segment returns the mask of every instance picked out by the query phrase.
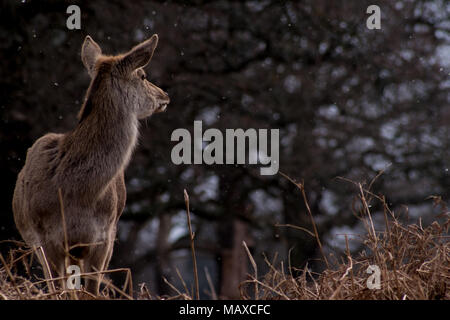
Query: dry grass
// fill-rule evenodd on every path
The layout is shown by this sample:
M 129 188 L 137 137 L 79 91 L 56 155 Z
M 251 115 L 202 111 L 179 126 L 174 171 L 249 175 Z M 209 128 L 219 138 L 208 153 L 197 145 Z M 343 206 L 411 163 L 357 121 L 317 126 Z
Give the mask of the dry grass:
M 409 300 L 450 299 L 450 243 L 448 233 L 450 222 L 450 215 L 444 202 L 438 197 L 432 197 L 436 206 L 441 208 L 439 220 L 424 228 L 422 223 L 403 225 L 389 208 L 384 198 L 376 195 L 364 189 L 361 184 L 357 184 L 359 192 L 357 199 L 359 203 L 354 205 L 355 212 L 364 224 L 366 233 L 361 240 L 365 248 L 353 258 L 348 247 L 348 237 L 346 236 L 347 249 L 342 260 L 330 265 L 324 255 L 324 262 L 328 267 L 322 273 L 314 273 L 307 268 L 299 270 L 289 265 L 286 267 L 283 262 L 277 264 L 264 259 L 271 270 L 261 279 L 252 276 L 240 286 L 242 299 L 274 299 L 331 300 L 336 299 L 359 300 Z M 375 201 L 379 202 L 384 210 L 385 227 L 383 231 L 377 231 L 372 220 L 371 205 Z M 369 266 L 378 266 L 380 273 L 380 289 L 369 289 L 367 283 L 371 275 L 367 271 Z M 248 293 L 256 283 L 259 284 L 258 296 Z M 300 190 L 306 202 L 306 196 L 302 184 L 291 180 Z M 315 228 L 313 234 L 317 241 L 320 249 L 322 247 Z
M 361 241 L 365 248 L 359 254 L 352 256 L 348 247 L 348 238 L 346 237 L 347 248 L 341 260 L 332 262 L 325 254 L 318 233 L 313 214 L 309 209 L 307 198 L 303 185 L 285 176 L 298 187 L 307 207 L 313 231 L 298 229 L 306 232 L 316 239 L 324 264 L 328 267 L 318 274 L 306 267 L 300 270 L 287 263 L 265 260 L 270 271 L 262 277 L 258 276 L 257 266 L 245 243 L 243 243 L 254 273 L 240 285 L 241 299 L 305 299 L 309 300 L 326 299 L 387 299 L 391 300 L 410 299 L 450 299 L 450 245 L 448 233 L 450 222 L 450 215 L 444 202 L 439 197 L 433 197 L 435 205 L 441 208 L 442 213 L 431 225 L 424 227 L 421 223 L 406 225 L 400 222 L 385 202 L 384 197 L 378 196 L 367 190 L 360 184 L 356 184 L 358 191 L 357 201 L 353 206 L 355 213 L 365 226 L 366 234 L 362 236 Z M 195 290 L 189 290 L 180 273 L 176 271 L 184 289 L 183 293 L 166 280 L 167 284 L 173 289 L 174 295 L 170 297 L 160 297 L 151 293 L 144 284 L 139 286 L 139 292 L 133 292 L 130 269 L 119 269 L 82 274 L 83 277 L 118 272 L 126 272 L 126 279 L 122 289 L 114 285 L 106 278 L 103 279 L 104 288 L 99 296 L 94 296 L 83 290 L 63 290 L 58 285 L 62 278 L 50 279 L 35 279 L 31 268 L 35 254 L 32 250 L 23 249 L 23 244 L 17 243 L 17 248 L 10 251 L 7 257 L 0 256 L 0 300 L 23 299 L 183 299 L 193 300 L 198 297 L 198 285 L 196 281 Z M 384 227 L 382 231 L 377 230 L 373 222 L 371 209 L 376 201 L 384 210 Z M 367 273 L 368 267 L 374 265 L 378 266 L 381 280 L 379 289 L 369 289 L 367 285 L 368 278 L 372 275 Z M 192 255 L 195 262 L 194 234 L 189 227 Z M 210 279 L 209 281 L 212 298 L 218 298 Z M 17 276 L 19 267 L 24 270 L 27 276 Z M 187 209 L 189 207 L 189 198 L 185 192 Z M 195 279 L 198 279 L 196 266 L 194 267 Z M 187 217 L 190 228 L 190 217 L 188 213 Z
M 53 299 L 57 300 L 66 299 L 78 300 L 95 299 L 133 299 L 132 282 L 130 269 L 124 268 L 94 272 L 84 273 L 79 274 L 83 278 L 92 278 L 100 274 L 105 275 L 113 273 L 125 273 L 126 277 L 122 288 L 118 288 L 108 279 L 103 277 L 102 281 L 104 285 L 103 291 L 96 297 L 83 289 L 79 290 L 65 288 L 61 285 L 62 281 L 66 282 L 69 276 L 43 279 L 37 277 L 33 269 L 36 264 L 32 262 L 36 259 L 36 252 L 39 248 L 35 250 L 31 249 L 26 249 L 24 243 L 16 243 L 17 248 L 11 249 L 6 260 L 0 253 L 0 300 L 15 300 L 19 299 L 34 300 L 40 300 Z M 24 276 L 19 276 L 18 273 L 25 274 Z M 19 269 L 25 270 L 19 273 Z

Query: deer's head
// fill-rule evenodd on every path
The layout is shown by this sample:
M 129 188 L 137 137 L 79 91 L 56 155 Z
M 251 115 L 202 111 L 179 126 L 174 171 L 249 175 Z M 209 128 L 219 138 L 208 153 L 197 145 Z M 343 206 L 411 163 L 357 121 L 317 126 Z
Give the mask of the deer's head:
M 103 92 L 107 92 L 111 99 L 119 101 L 120 105 L 127 106 L 129 112 L 134 112 L 139 119 L 147 117 L 154 113 L 164 111 L 170 101 L 167 93 L 147 80 L 144 68 L 150 61 L 158 42 L 158 37 L 155 33 L 151 38 L 139 44 L 126 53 L 118 56 L 104 56 L 98 44 L 89 36 L 86 37 L 81 50 L 81 56 L 83 63 L 92 79 L 91 88 L 95 87 Z M 80 117 L 84 117 L 83 110 L 80 113 Z

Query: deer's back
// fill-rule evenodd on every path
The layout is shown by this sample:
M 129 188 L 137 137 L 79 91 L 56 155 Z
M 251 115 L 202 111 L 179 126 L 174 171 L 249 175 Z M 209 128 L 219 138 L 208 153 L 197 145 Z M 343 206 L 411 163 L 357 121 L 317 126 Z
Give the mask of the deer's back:
M 54 241 L 61 241 L 64 237 L 62 226 L 61 206 L 58 197 L 58 188 L 62 188 L 64 210 L 69 244 L 98 242 L 107 240 L 111 232 L 115 230 L 116 224 L 125 204 L 125 198 L 126 194 L 122 171 L 108 184 L 95 200 L 84 195 L 85 188 L 74 175 L 73 181 L 70 176 L 63 182 L 57 180 L 59 170 L 65 169 L 61 167 L 61 159 L 66 155 L 60 149 L 60 144 L 65 135 L 50 133 L 38 139 L 28 151 L 25 164 L 18 176 L 13 199 L 14 220 L 24 240 L 30 245 L 42 245 Z M 70 186 L 71 193 L 64 192 L 65 186 Z

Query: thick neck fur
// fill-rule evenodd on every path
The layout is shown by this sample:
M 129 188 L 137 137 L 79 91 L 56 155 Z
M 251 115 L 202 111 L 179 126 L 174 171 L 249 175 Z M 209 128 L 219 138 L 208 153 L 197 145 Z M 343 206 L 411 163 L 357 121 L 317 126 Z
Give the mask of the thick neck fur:
M 110 78 L 101 78 L 101 74 L 96 76 L 87 92 L 87 97 L 79 115 L 80 120 L 76 128 L 65 136 L 61 142 L 59 155 L 60 159 L 57 181 L 65 194 L 83 198 L 90 202 L 95 201 L 102 193 L 113 179 L 127 166 L 136 143 L 138 132 L 138 121 L 136 115 L 130 110 L 131 106 L 127 106 L 120 91 L 120 86 Z M 71 181 L 71 185 L 66 185 L 66 181 Z

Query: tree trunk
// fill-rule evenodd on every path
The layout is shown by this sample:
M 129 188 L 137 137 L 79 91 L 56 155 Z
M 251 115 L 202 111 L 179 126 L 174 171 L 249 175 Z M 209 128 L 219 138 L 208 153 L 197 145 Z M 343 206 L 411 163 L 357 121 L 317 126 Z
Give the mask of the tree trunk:
M 169 277 L 171 273 L 170 270 L 169 244 L 168 239 L 171 227 L 171 215 L 167 214 L 161 214 L 159 218 L 159 226 L 158 233 L 156 241 L 156 278 L 157 290 L 159 295 L 170 294 L 170 289 L 163 279 L 163 276 L 170 281 Z
M 229 221 L 229 226 L 227 234 L 229 239 L 228 246 L 222 247 L 221 254 L 221 272 L 220 293 L 220 297 L 224 299 L 239 299 L 240 295 L 239 290 L 239 284 L 246 279 L 248 271 L 248 258 L 242 243 L 244 241 L 249 242 L 247 223 L 235 217 Z

